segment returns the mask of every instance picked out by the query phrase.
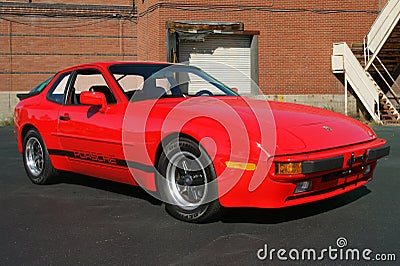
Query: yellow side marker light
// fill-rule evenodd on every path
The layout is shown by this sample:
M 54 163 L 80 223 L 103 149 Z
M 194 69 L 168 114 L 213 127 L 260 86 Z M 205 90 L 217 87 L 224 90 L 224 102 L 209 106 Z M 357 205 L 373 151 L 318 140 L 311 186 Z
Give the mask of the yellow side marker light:
M 226 161 L 225 163 L 227 167 L 227 168 L 240 169 L 240 170 L 253 171 L 256 169 L 256 164 L 252 163 L 238 162 Z

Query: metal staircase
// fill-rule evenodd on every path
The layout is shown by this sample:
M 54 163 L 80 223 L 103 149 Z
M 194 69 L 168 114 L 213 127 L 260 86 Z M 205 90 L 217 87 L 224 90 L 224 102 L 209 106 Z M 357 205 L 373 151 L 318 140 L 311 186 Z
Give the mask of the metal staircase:
M 379 86 L 369 72 L 366 71 L 366 74 L 373 84 L 378 93 L 379 100 L 379 104 L 380 122 L 390 123 L 400 121 L 400 115 L 398 111 L 394 106 L 385 93 L 381 90 Z
M 343 43 L 333 43 L 332 67 L 333 73 L 338 76 L 345 84 L 345 92 L 347 92 L 347 85 L 350 85 L 365 109 L 374 121 L 379 122 L 381 121 L 379 109 L 379 91 L 362 66 L 347 44 L 343 42 Z M 341 75 L 345 75 L 342 79 Z
M 374 121 L 381 123 L 400 123 L 400 116 L 399 112 L 400 104 L 400 87 L 396 81 L 400 74 L 400 0 L 390 0 L 380 14 L 370 29 L 364 40 L 364 44 L 352 44 L 351 50 L 346 43 L 333 43 L 332 67 L 333 73 L 345 84 L 346 94 L 349 84 L 359 100 L 362 104 L 364 108 Z
M 400 0 L 390 0 L 382 10 L 367 34 L 364 42 L 365 46 L 366 61 L 366 65 L 365 69 L 368 69 L 371 65 L 375 58 L 377 56 L 384 46 L 396 27 L 398 27 L 398 23 L 400 19 Z

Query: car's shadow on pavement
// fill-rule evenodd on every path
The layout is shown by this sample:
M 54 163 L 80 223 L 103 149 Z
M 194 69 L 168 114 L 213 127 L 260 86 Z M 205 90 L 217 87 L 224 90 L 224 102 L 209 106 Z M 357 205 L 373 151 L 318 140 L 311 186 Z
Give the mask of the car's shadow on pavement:
M 323 213 L 345 206 L 365 196 L 371 192 L 365 185 L 360 188 L 338 196 L 317 202 L 279 209 L 238 208 L 224 208 L 221 216 L 216 220 L 211 222 L 236 223 L 272 224 L 277 224 L 309 217 Z M 153 197 L 143 189 L 139 187 L 91 177 L 72 173 L 64 173 L 60 178 L 58 183 L 70 184 L 89 187 L 118 194 L 144 200 L 154 205 L 162 205 L 161 201 Z
M 154 205 L 162 205 L 162 202 L 152 196 L 139 186 L 134 186 L 125 184 L 92 177 L 73 173 L 69 173 L 64 172 L 59 178 L 57 183 L 60 183 L 76 185 L 93 188 L 114 193 L 131 197 L 140 199 L 145 200 Z
M 362 187 L 344 194 L 331 198 L 316 202 L 296 206 L 277 209 L 267 209 L 245 208 L 235 208 L 225 209 L 221 221 L 227 223 L 247 223 L 270 224 L 276 224 L 309 217 L 330 211 L 342 207 L 358 200 L 371 192 L 366 186 L 362 186 Z

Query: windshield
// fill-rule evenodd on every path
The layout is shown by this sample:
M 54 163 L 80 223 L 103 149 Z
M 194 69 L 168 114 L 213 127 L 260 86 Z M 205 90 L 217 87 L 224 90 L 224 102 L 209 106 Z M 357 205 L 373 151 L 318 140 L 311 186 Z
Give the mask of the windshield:
M 200 69 L 195 67 L 182 65 L 152 64 L 122 64 L 109 66 L 110 71 L 129 100 L 133 98 L 140 99 L 144 98 L 175 97 L 219 96 L 235 96 L 239 95 L 222 83 Z

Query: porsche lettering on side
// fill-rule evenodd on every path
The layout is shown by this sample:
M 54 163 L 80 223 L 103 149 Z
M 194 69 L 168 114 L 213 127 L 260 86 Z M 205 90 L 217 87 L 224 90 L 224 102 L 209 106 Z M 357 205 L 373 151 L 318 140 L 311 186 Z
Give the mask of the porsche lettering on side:
M 389 148 L 384 140 L 377 137 L 371 128 L 355 120 L 334 112 L 308 106 L 253 99 L 240 96 L 235 91 L 198 68 L 186 65 L 152 62 L 103 62 L 75 66 L 59 72 L 28 93 L 18 95 L 20 100 L 14 112 L 15 133 L 27 175 L 34 184 L 44 184 L 53 182 L 65 171 L 91 176 L 142 187 L 152 195 L 163 201 L 168 212 L 176 218 L 190 222 L 206 222 L 219 216 L 222 207 L 280 208 L 317 201 L 348 192 L 366 184 L 372 179 L 377 160 L 389 154 Z

